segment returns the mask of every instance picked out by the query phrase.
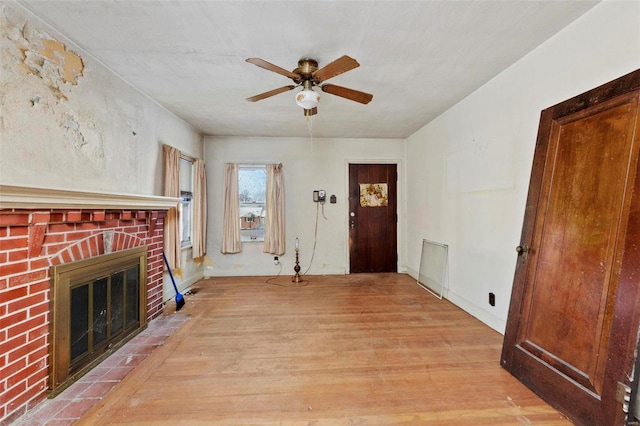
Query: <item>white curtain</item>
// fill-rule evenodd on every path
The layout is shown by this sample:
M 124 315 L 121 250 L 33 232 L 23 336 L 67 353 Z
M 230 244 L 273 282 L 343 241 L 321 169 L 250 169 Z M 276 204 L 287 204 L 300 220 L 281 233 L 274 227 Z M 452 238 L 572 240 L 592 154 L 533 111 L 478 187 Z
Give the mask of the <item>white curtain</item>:
M 206 227 L 207 215 L 207 198 L 206 175 L 204 161 L 197 158 L 194 162 L 194 179 L 193 202 L 193 237 L 192 258 L 200 258 L 206 254 L 206 243 L 207 231 Z
M 167 213 L 164 223 L 164 251 L 168 262 L 172 269 L 179 269 L 181 265 L 180 221 L 179 212 L 177 206 L 170 209 Z M 164 196 L 179 198 L 180 194 L 179 178 L 180 174 L 180 151 L 168 145 L 163 145 L 164 175 Z
M 285 227 L 284 204 L 284 181 L 282 168 L 282 164 L 266 164 L 267 175 L 266 190 L 266 216 L 264 245 L 263 252 L 282 256 L 285 252 Z
M 224 254 L 239 253 L 242 249 L 240 234 L 239 201 L 238 186 L 238 164 L 232 163 L 225 164 L 223 214 L 223 234 L 221 252 Z

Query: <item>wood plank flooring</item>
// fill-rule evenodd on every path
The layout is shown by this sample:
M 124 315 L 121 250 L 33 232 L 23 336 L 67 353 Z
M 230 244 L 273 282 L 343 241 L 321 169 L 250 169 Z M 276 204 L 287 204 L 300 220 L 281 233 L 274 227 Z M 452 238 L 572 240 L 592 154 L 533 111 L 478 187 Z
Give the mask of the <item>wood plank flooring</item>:
M 437 299 L 417 285 L 410 276 L 399 274 L 354 274 L 345 276 L 313 276 L 300 286 L 291 283 L 289 277 L 268 280 L 263 277 L 205 279 L 197 283 L 195 294 L 186 296 L 186 305 L 181 311 L 193 316 L 107 395 L 81 418 L 79 424 L 282 425 L 566 425 L 572 424 L 502 369 L 499 364 L 502 336 L 447 301 Z

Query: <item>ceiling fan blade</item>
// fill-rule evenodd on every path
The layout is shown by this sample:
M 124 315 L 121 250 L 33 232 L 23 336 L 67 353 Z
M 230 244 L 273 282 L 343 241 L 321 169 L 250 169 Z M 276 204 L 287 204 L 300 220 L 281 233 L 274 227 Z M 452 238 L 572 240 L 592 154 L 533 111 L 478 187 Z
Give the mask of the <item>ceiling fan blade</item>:
M 317 107 L 315 107 L 311 109 L 304 109 L 304 116 L 306 117 L 314 115 L 318 114 L 317 113 Z
M 359 67 L 359 63 L 354 59 L 346 55 L 345 55 L 319 69 L 315 71 L 312 75 L 314 82 L 319 83 L 327 80 L 338 75 L 351 70 L 355 68 Z
M 331 84 L 326 84 L 321 86 L 322 91 L 351 100 L 357 102 L 364 104 L 368 104 L 373 98 L 373 95 L 363 92 Z
M 268 62 L 262 59 L 258 58 L 249 58 L 245 61 L 260 67 L 282 75 L 289 78 L 293 79 L 295 81 L 299 81 L 301 76 L 297 74 L 275 65 Z
M 282 87 L 265 92 L 245 99 L 250 102 L 254 102 L 288 91 L 293 89 L 297 86 L 293 85 L 288 85 Z

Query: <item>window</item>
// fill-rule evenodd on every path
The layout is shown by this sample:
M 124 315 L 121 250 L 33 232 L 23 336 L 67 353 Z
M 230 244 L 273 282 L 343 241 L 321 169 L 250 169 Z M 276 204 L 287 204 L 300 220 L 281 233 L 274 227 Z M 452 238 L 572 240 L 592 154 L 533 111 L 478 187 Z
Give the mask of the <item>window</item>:
M 266 214 L 266 167 L 263 165 L 239 165 L 238 172 L 239 209 L 240 223 L 241 242 L 264 241 L 264 229 Z
M 181 209 L 181 221 L 180 226 L 181 244 L 181 248 L 192 247 L 192 226 L 193 210 L 192 206 L 193 200 L 193 163 L 191 160 L 181 157 L 180 160 L 180 187 Z

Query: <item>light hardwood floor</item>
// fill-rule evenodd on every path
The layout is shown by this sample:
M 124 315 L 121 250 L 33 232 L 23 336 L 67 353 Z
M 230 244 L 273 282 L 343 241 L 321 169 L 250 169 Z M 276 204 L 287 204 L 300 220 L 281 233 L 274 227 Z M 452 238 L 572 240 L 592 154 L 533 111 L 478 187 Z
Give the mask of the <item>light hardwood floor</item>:
M 541 400 L 499 366 L 502 336 L 445 300 L 439 300 L 418 286 L 410 276 L 399 274 L 355 274 L 344 276 L 312 276 L 301 286 L 292 285 L 289 277 L 281 277 L 268 283 L 266 277 L 204 279 L 195 285 L 197 293 L 186 296 L 186 305 L 181 311 L 193 316 L 80 420 L 81 424 L 309 425 L 570 425 L 569 421 Z

